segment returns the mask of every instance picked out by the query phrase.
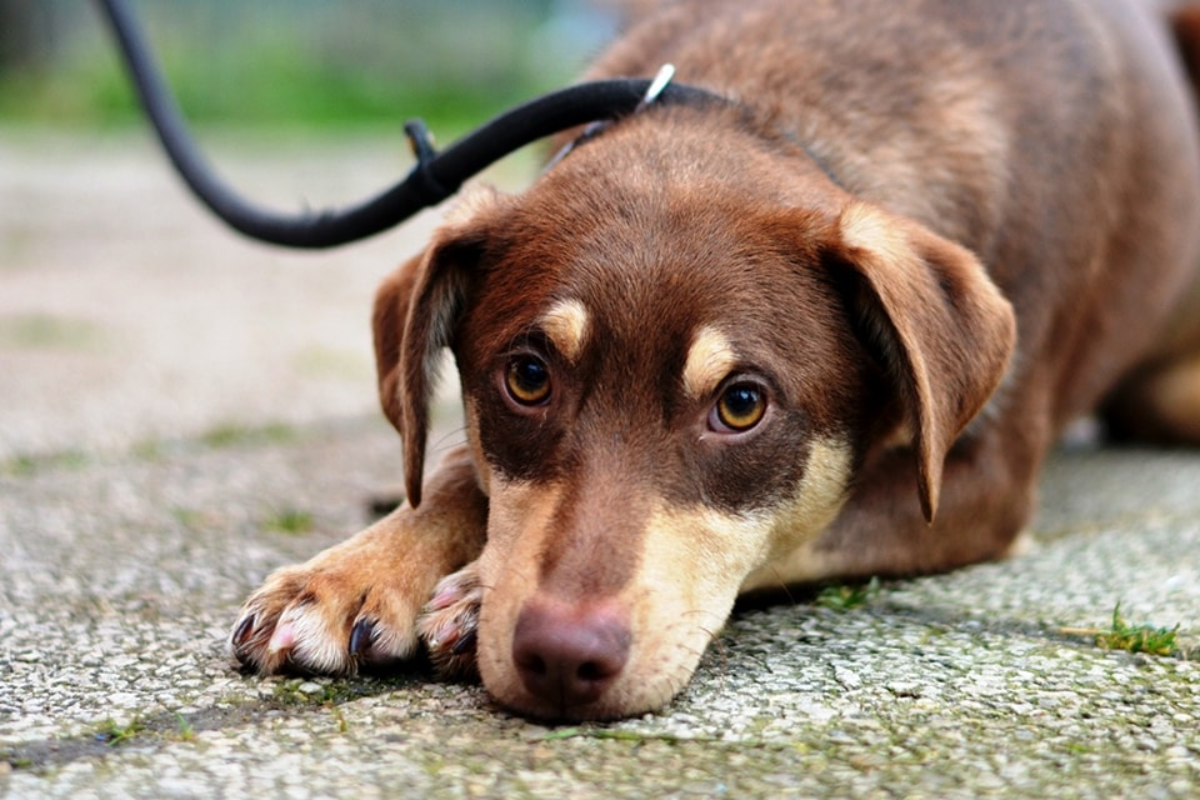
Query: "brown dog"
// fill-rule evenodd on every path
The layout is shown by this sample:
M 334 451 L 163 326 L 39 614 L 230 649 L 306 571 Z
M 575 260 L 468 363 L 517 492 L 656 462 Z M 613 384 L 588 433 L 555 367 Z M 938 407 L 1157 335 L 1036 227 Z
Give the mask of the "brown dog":
M 253 670 L 342 673 L 414 654 L 421 638 L 441 664 L 478 669 L 489 692 L 506 707 L 542 718 L 611 718 L 657 709 L 682 689 L 741 591 L 816 579 L 939 571 L 1008 554 L 1034 508 L 1038 467 L 1066 422 L 1101 407 L 1124 434 L 1200 443 L 1200 140 L 1183 57 L 1200 39 L 1200 12 L 1131 0 L 698 0 L 672 3 L 641 21 L 601 59 L 590 76 L 648 76 L 670 60 L 682 81 L 710 89 L 730 102 L 649 106 L 577 147 L 519 198 L 477 189 L 450 215 L 424 254 L 401 267 L 379 290 L 374 318 L 382 408 L 404 438 L 409 504 L 359 535 L 304 564 L 277 571 L 248 602 L 231 638 L 236 657 Z M 422 485 L 428 404 L 440 351 L 453 350 L 461 377 L 469 440 Z

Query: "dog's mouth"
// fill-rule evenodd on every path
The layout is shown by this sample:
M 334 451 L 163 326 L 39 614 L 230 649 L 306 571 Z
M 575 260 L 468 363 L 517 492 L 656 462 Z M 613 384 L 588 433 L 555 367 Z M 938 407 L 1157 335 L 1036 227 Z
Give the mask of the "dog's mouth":
M 655 507 L 646 513 L 630 515 L 638 521 L 634 529 L 606 530 L 607 537 L 590 536 L 586 525 L 562 527 L 561 488 L 528 483 L 493 487 L 489 542 L 479 562 L 480 582 L 484 586 L 478 626 L 477 665 L 486 688 L 497 702 L 523 715 L 554 721 L 603 720 L 621 718 L 661 709 L 688 684 L 711 640 L 718 634 L 731 609 L 742 581 L 756 564 L 772 526 L 767 516 L 748 518 L 701 509 L 684 511 Z

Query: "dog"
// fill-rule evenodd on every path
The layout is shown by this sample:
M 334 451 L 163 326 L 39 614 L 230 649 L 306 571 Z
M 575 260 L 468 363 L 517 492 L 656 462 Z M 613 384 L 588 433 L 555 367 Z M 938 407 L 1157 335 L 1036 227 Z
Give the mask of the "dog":
M 1067 424 L 1096 413 L 1116 436 L 1181 444 L 1200 444 L 1200 145 L 1192 79 L 1200 65 L 1200 10 L 1187 4 L 1110 0 L 679 0 L 635 20 L 586 77 L 652 76 L 664 61 L 723 101 L 650 104 L 580 141 L 518 197 L 474 186 L 448 214 L 426 249 L 385 280 L 375 300 L 374 329 L 381 407 L 402 438 L 408 502 L 366 530 L 303 564 L 278 570 L 248 600 L 231 632 L 231 650 L 248 671 L 347 674 L 413 657 L 422 646 L 446 673 L 477 672 L 500 706 L 545 720 L 613 719 L 658 710 L 680 693 L 741 593 L 802 582 L 935 573 L 1013 554 L 1034 511 L 1039 467 Z M 430 398 L 441 354 L 449 347 L 459 367 L 467 440 L 423 481 Z

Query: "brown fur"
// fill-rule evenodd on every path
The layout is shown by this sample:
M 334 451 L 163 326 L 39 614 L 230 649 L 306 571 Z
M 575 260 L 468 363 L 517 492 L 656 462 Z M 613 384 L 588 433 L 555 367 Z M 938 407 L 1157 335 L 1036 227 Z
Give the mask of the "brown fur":
M 1185 4 L 1084 0 L 680 0 L 646 15 L 598 61 L 590 76 L 651 75 L 664 60 L 677 64 L 680 79 L 722 94 L 732 105 L 651 106 L 576 148 L 519 198 L 479 189 L 465 198 L 424 251 L 385 282 L 376 298 L 375 329 L 382 406 L 403 437 L 409 504 L 389 519 L 307 564 L 276 573 L 248 603 L 232 639 L 239 660 L 263 672 L 294 668 L 349 672 L 361 661 L 408 656 L 419 634 L 444 668 L 478 671 L 496 700 L 523 713 L 551 718 L 608 718 L 656 709 L 681 690 L 740 591 L 828 578 L 940 571 L 1006 554 L 1031 516 L 1041 460 L 1067 422 L 1100 406 L 1125 434 L 1200 444 L 1200 171 L 1192 76 L 1200 69 L 1200 11 Z M 452 348 L 461 376 L 470 443 L 422 485 L 428 407 L 439 352 Z M 544 402 L 523 403 L 510 394 L 515 379 L 548 382 Z M 751 419 L 744 430 L 727 422 L 736 411 Z M 416 608 L 433 596 L 418 628 Z

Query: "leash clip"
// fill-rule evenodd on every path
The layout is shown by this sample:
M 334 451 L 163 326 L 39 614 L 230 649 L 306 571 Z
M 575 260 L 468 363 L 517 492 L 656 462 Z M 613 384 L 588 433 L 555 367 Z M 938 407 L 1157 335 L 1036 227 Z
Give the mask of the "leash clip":
M 666 62 L 659 70 L 636 109 L 634 113 L 640 112 L 655 102 L 671 82 L 674 77 L 676 70 L 674 65 Z
M 657 101 L 674 77 L 676 70 L 673 64 L 666 63 L 659 70 L 636 107 L 632 110 L 632 114 L 640 113 Z M 585 127 L 579 136 L 574 140 L 566 144 L 546 165 L 543 170 L 543 174 L 553 168 L 575 149 L 601 133 L 613 124 L 611 118 L 593 122 Z

